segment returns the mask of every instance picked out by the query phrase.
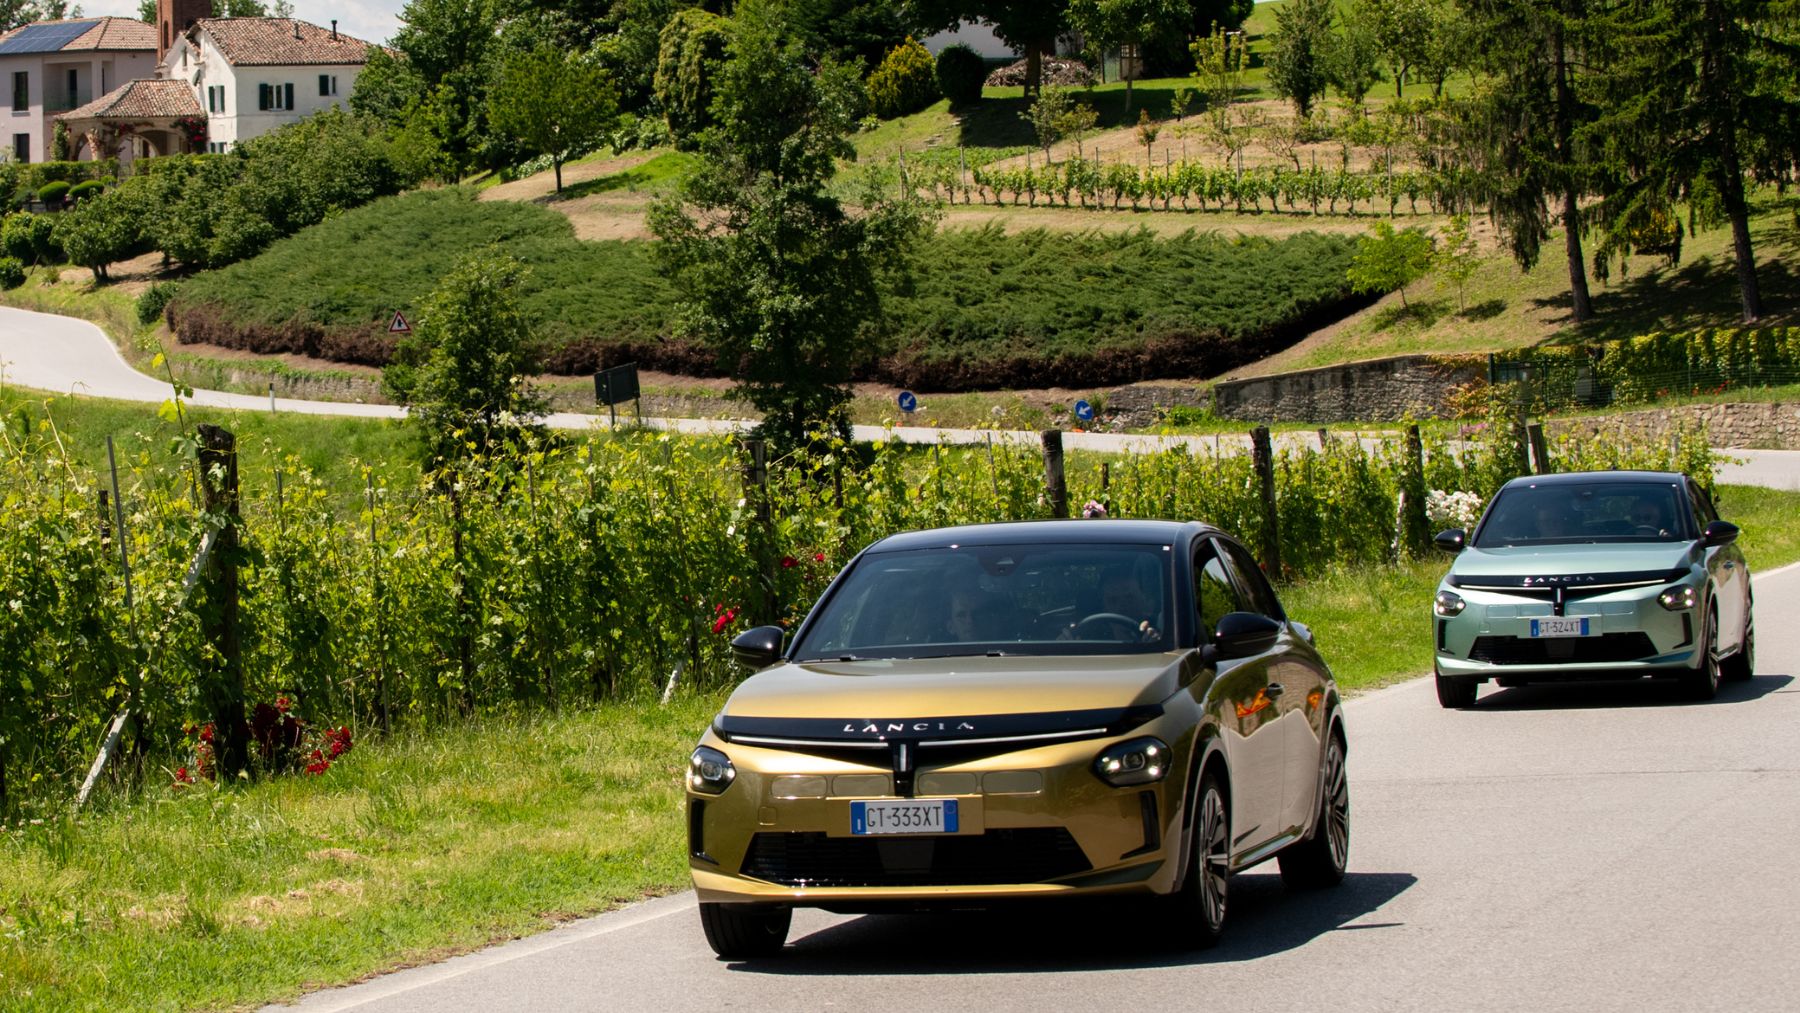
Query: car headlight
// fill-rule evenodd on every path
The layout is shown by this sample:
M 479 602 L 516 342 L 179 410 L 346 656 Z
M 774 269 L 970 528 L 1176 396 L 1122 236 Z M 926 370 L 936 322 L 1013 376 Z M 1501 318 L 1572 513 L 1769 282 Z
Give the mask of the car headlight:
M 1447 590 L 1440 590 L 1435 594 L 1433 610 L 1437 616 L 1446 617 L 1456 616 L 1465 609 L 1466 604 L 1463 598 L 1455 593 Z
M 722 794 L 735 779 L 735 769 L 729 758 L 718 750 L 701 745 L 691 754 L 688 780 L 689 786 L 696 792 L 713 795 Z
M 1159 739 L 1152 737 L 1142 737 L 1113 745 L 1099 754 L 1094 763 L 1095 773 L 1105 782 L 1116 787 L 1153 783 L 1164 778 L 1168 772 L 1171 755 L 1169 747 Z
M 1698 595 L 1696 589 L 1690 585 L 1682 585 L 1666 589 L 1658 595 L 1657 601 L 1665 609 L 1671 611 L 1681 611 L 1695 608 L 1698 603 Z

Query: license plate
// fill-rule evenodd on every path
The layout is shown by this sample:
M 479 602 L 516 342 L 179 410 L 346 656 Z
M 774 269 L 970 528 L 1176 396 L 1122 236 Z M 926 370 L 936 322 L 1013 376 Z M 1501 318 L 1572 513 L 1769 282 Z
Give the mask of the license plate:
M 851 834 L 858 835 L 932 834 L 956 833 L 958 829 L 958 803 L 955 799 L 939 800 L 899 800 L 855 801 L 851 802 Z
M 1552 617 L 1529 620 L 1529 636 L 1534 638 L 1585 637 L 1596 635 L 1597 631 L 1592 627 L 1590 617 Z

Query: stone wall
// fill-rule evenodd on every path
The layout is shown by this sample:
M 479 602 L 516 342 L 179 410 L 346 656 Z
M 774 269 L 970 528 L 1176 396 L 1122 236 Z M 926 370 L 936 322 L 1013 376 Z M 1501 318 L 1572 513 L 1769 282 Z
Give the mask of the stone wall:
M 1621 412 L 1599 417 L 1550 420 L 1547 426 L 1549 433 L 1558 436 L 1569 434 L 1584 436 L 1602 432 L 1639 439 L 1665 439 L 1682 426 L 1703 425 L 1714 447 L 1748 449 L 1800 449 L 1800 403 L 1726 403 L 1689 405 L 1671 408 Z
M 1346 421 L 1394 421 L 1408 416 L 1427 417 L 1443 414 L 1446 397 L 1455 386 L 1486 377 L 1485 363 L 1451 364 L 1417 354 L 1239 380 L 1227 379 L 1212 387 L 1212 409 L 1217 416 L 1249 422 L 1303 421 L 1324 423 Z

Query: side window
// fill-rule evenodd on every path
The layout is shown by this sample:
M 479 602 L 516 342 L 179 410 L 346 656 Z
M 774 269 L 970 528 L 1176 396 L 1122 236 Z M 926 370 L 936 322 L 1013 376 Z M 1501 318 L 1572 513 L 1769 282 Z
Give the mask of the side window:
M 1696 513 L 1700 521 L 1700 530 L 1704 530 L 1707 523 L 1720 519 L 1710 499 L 1705 490 L 1694 483 L 1689 483 L 1690 495 L 1695 505 Z
M 1249 604 L 1246 610 L 1279 620 L 1286 618 L 1278 599 L 1255 560 L 1244 546 L 1220 539 L 1216 542 L 1227 559 Z
M 1243 605 L 1213 542 L 1207 539 L 1197 548 L 1194 561 L 1194 594 L 1202 638 L 1210 637 L 1220 618 L 1231 612 L 1245 610 Z

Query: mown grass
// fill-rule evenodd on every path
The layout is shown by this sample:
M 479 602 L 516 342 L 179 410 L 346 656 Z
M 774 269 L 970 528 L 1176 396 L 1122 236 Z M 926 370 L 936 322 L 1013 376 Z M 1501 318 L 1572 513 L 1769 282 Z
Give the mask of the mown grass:
M 669 706 L 631 700 L 583 710 L 472 722 L 451 730 L 361 743 L 323 775 L 277 777 L 246 786 L 173 788 L 160 771 L 137 799 L 103 798 L 78 820 L 59 818 L 8 827 L 0 834 L 0 1006 L 74 1010 L 222 1008 L 291 999 L 308 986 L 336 983 L 551 927 L 558 922 L 679 887 L 685 882 L 680 780 L 688 750 L 720 702 L 716 695 L 678 695 Z

